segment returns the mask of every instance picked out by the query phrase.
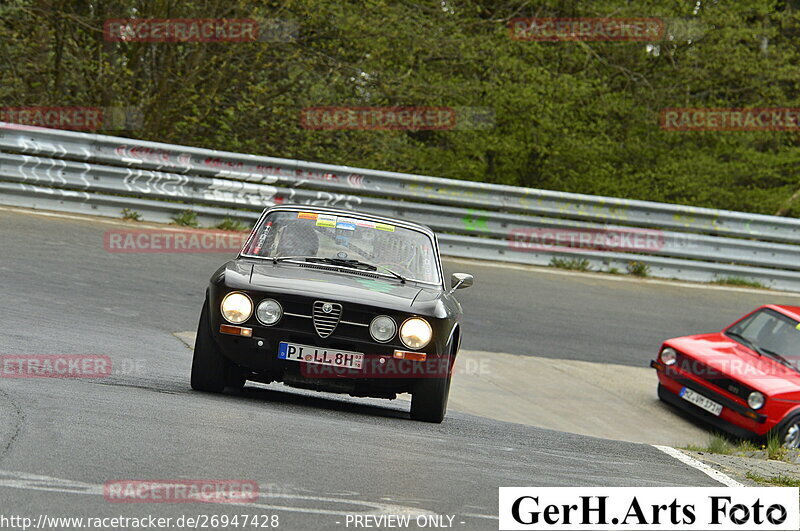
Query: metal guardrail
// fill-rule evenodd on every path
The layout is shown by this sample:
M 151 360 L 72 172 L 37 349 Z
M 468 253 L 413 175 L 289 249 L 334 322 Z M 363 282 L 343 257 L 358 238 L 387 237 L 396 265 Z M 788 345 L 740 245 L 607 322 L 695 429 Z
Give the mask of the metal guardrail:
M 436 230 L 446 255 L 540 265 L 548 265 L 553 258 L 584 260 L 594 271 L 624 270 L 632 260 L 648 265 L 651 276 L 701 281 L 740 276 L 774 288 L 800 292 L 800 220 L 692 207 L 478 183 L 241 154 L 106 136 L 0 123 L 0 203 L 119 217 L 122 207 L 140 212 L 147 221 L 169 221 L 176 213 L 189 208 L 197 212 L 202 223 L 211 224 L 225 217 L 253 221 L 262 208 L 276 203 L 298 203 L 343 207 L 420 221 Z M 531 243 L 534 236 L 556 231 L 563 234 L 614 235 L 653 243 L 629 252 L 556 247 Z

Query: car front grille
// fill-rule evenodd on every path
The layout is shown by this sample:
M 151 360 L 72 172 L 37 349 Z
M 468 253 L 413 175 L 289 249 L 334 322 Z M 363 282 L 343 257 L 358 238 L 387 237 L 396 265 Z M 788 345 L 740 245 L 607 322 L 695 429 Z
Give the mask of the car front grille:
M 336 328 L 340 320 L 342 312 L 342 308 L 341 304 L 323 301 L 315 301 L 313 307 L 313 321 L 315 329 L 318 335 L 323 338 L 329 337 Z M 330 308 L 329 312 L 324 311 L 325 308 Z
M 722 389 L 745 400 L 753 389 L 728 375 L 721 372 L 698 360 L 679 354 L 677 364 L 680 369 L 720 389 Z

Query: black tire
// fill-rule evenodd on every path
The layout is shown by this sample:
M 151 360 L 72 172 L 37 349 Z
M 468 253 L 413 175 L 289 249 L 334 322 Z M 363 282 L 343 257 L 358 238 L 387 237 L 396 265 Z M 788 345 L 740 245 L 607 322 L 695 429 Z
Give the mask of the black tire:
M 665 397 L 666 394 L 669 393 L 664 386 L 660 383 L 658 383 L 657 392 L 658 398 L 662 401 L 669 404 L 669 402 Z
M 208 302 L 206 299 L 201 312 L 196 336 L 191 375 L 191 388 L 200 391 L 220 393 L 227 387 L 237 390 L 241 390 L 245 383 L 245 379 L 238 367 L 223 356 L 218 346 L 211 335 Z
M 419 380 L 415 386 L 412 396 L 410 412 L 410 415 L 413 420 L 435 423 L 441 423 L 445 417 L 447 408 L 451 379 L 450 371 L 449 370 L 446 378 L 428 378 Z
M 795 449 L 800 448 L 800 415 L 793 415 L 782 422 L 776 427 L 774 433 L 783 446 L 790 449 Z

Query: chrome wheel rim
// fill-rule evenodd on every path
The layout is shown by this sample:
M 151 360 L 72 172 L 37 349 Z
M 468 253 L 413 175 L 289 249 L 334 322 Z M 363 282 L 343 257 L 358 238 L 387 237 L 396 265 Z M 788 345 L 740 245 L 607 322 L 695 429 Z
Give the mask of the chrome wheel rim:
M 796 448 L 800 447 L 800 423 L 796 422 L 787 428 L 786 434 L 784 438 L 783 446 L 787 448 Z

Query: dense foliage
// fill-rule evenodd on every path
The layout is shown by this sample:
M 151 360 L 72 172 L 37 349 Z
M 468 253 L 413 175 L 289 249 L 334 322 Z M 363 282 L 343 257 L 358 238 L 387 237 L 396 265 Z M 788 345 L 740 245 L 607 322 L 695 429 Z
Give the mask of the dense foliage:
M 66 105 L 133 106 L 143 110 L 143 127 L 120 133 L 139 138 L 284 157 L 514 185 L 768 213 L 800 215 L 800 200 L 791 202 L 799 187 L 797 133 L 772 131 L 664 131 L 659 125 L 659 111 L 666 107 L 799 107 L 800 6 L 788 1 L 766 0 L 395 0 L 184 0 L 4 0 L 0 7 L 1 106 Z M 301 127 L 300 109 L 318 105 L 490 107 L 494 113 L 494 127 L 440 131 L 319 131 Z M 155 17 L 250 18 L 292 21 L 298 28 L 294 38 L 268 42 L 172 43 L 108 42 L 102 35 L 106 18 Z M 512 17 L 660 17 L 666 21 L 665 37 L 657 42 L 525 42 L 509 38 L 508 22 Z

